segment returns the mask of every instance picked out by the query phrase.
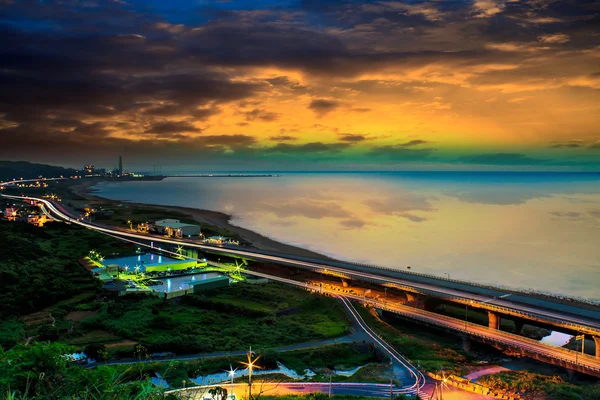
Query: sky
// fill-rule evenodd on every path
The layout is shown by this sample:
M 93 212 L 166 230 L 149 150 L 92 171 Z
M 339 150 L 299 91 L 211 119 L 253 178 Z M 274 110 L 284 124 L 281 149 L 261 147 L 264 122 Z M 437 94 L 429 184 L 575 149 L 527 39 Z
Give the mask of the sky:
M 600 2 L 583 0 L 365 1 L 341 0 L 266 0 L 262 1 L 192 0 L 61 0 L 0 0 L 0 159 L 33 161 L 79 167 L 86 163 L 112 168 L 122 154 L 126 169 L 151 170 L 155 164 L 169 170 L 567 170 L 596 171 L 600 170 L 600 15 Z

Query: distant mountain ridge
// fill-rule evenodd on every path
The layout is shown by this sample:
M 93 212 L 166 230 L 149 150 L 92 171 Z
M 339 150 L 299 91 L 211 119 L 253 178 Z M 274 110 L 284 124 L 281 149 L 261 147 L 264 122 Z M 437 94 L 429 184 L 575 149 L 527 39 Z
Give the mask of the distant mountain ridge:
M 34 179 L 40 176 L 51 178 L 51 177 L 68 176 L 74 175 L 78 172 L 75 169 L 43 164 L 32 163 L 24 161 L 0 161 L 0 181 L 4 181 L 23 178 L 24 179 Z

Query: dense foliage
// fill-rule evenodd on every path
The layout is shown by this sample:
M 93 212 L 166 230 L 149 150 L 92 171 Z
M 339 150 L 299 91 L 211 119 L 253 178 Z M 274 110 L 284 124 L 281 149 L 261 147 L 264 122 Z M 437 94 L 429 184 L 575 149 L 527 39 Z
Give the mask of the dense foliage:
M 34 179 L 40 176 L 50 178 L 62 176 L 68 177 L 76 174 L 77 170 L 73 169 L 41 164 L 31 163 L 23 161 L 0 161 L 0 181 L 6 181 L 14 179 L 20 179 L 21 177 L 25 179 Z
M 542 395 L 549 399 L 556 400 L 600 400 L 600 384 L 576 385 L 567 381 L 562 377 L 554 375 L 550 376 L 527 371 L 507 371 L 495 374 L 483 376 L 478 379 L 478 383 L 488 387 L 500 389 L 508 391 Z
M 208 352 L 246 349 L 248 345 L 266 348 L 344 335 L 348 328 L 348 323 L 341 307 L 335 300 L 310 294 L 305 291 L 273 283 L 262 285 L 253 285 L 240 283 L 227 288 L 208 292 L 204 295 L 198 295 L 181 298 L 181 304 L 165 302 L 157 298 L 128 296 L 100 306 L 98 314 L 82 321 L 80 325 L 82 331 L 106 331 L 120 338 L 138 341 L 148 352 L 169 351 L 179 353 Z
M 108 251 L 116 246 L 122 245 L 105 236 L 86 229 L 60 223 L 49 223 L 42 228 L 23 223 L 13 223 L 0 221 L 0 305 L 0 318 L 30 313 L 49 306 L 57 302 L 87 290 L 93 290 L 95 283 L 91 275 L 79 265 L 77 259 L 93 249 Z
M 72 364 L 63 356 L 74 351 L 72 347 L 56 343 L 35 343 L 27 347 L 20 345 L 4 352 L 0 349 L 0 393 L 14 399 L 78 399 L 82 400 L 93 399 L 117 399 L 121 400 L 132 399 L 159 399 L 164 398 L 160 390 L 156 388 L 148 381 L 135 381 L 129 382 L 123 379 L 122 374 L 110 368 L 87 369 Z

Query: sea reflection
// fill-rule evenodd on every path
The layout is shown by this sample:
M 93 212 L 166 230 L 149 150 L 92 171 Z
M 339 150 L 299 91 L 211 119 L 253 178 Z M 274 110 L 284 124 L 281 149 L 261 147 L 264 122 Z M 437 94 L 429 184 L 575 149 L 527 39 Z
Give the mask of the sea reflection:
M 573 174 L 467 174 L 463 173 L 391 174 L 286 174 L 277 178 L 169 178 L 161 182 L 126 182 L 100 186 L 100 195 L 121 200 L 130 199 L 151 203 L 185 206 L 228 212 L 234 216 L 233 222 L 278 240 L 304 247 L 339 258 L 403 269 L 410 265 L 412 271 L 441 275 L 448 274 L 453 278 L 593 298 L 599 298 L 600 272 L 600 183 L 597 175 Z

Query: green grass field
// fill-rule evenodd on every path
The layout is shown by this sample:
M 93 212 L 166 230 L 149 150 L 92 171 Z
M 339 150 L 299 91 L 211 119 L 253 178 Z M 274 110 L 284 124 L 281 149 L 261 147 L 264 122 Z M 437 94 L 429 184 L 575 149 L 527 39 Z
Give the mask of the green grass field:
M 349 323 L 340 304 L 333 299 L 319 296 L 303 290 L 276 283 L 255 285 L 238 283 L 230 287 L 206 292 L 201 295 L 188 296 L 173 302 L 145 296 L 128 296 L 116 299 L 114 303 L 93 302 L 79 306 L 85 309 L 97 309 L 98 313 L 82 320 L 73 335 L 63 337 L 65 342 L 82 347 L 91 343 L 111 343 L 122 340 L 129 340 L 142 344 L 149 352 L 170 351 L 177 354 L 241 350 L 251 345 L 257 348 L 270 348 L 341 336 L 349 331 Z M 98 332 L 106 332 L 106 340 L 99 340 Z

